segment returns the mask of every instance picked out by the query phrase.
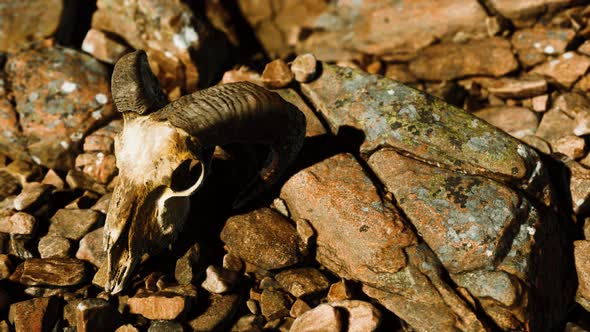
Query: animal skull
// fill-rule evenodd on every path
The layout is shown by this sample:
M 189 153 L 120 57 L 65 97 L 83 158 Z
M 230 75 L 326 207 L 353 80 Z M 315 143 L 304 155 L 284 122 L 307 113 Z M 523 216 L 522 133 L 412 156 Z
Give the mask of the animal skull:
M 214 146 L 237 142 L 269 144 L 271 148 L 271 159 L 258 175 L 238 197 L 235 207 L 243 204 L 273 183 L 293 160 L 301 147 L 305 132 L 305 118 L 297 108 L 283 100 L 276 94 L 250 83 L 243 82 L 214 87 L 185 96 L 167 105 L 159 84 L 149 67 L 146 54 L 142 51 L 136 51 L 121 58 L 115 66 L 112 81 L 112 94 L 118 110 L 123 113 L 124 127 L 115 144 L 119 180 L 112 196 L 105 225 L 105 245 L 107 253 L 107 272 L 108 278 L 105 289 L 113 294 L 122 291 L 143 256 L 157 253 L 174 242 L 189 213 L 189 196 L 199 189 L 209 169 L 210 151 Z

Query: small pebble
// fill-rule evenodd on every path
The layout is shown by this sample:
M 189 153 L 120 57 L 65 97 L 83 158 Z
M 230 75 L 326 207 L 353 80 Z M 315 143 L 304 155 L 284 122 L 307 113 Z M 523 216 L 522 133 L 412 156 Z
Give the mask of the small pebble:
M 306 83 L 314 79 L 317 73 L 317 69 L 318 63 L 314 55 L 310 53 L 297 56 L 291 65 L 291 71 L 294 75 L 295 79 L 299 82 Z
M 262 80 L 263 84 L 269 88 L 274 89 L 278 89 L 283 88 L 290 84 L 293 79 L 293 73 L 289 69 L 286 63 L 282 59 L 277 59 L 267 64 L 262 74 Z

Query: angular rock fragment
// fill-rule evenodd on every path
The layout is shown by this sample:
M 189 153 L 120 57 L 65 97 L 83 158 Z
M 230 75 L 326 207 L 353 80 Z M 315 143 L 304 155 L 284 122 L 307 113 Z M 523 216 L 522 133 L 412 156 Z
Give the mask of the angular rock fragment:
M 55 189 L 60 190 L 64 189 L 65 183 L 61 177 L 53 170 L 49 169 L 45 175 L 42 181 L 43 184 L 52 185 Z
M 111 137 L 103 135 L 99 135 L 94 133 L 85 138 L 83 148 L 84 152 L 99 152 L 112 153 L 114 150 L 114 139 Z
M 96 193 L 103 194 L 108 193 L 107 186 L 99 184 L 84 172 L 73 169 L 67 172 L 66 178 L 66 182 L 71 189 L 80 189 L 92 191 Z
M 157 293 L 146 295 L 133 297 L 128 299 L 129 312 L 135 314 L 139 314 L 151 320 L 172 320 L 177 318 L 186 308 L 186 298 L 181 295 L 169 293 Z
M 102 213 L 89 209 L 59 209 L 51 219 L 51 223 L 49 227 L 49 232 L 73 240 L 79 240 L 96 226 L 103 218 Z
M 276 275 L 275 278 L 284 290 L 288 291 L 292 295 L 296 297 L 300 297 L 318 293 L 324 291 L 329 287 L 329 281 L 320 271 L 314 268 L 299 268 L 297 269 L 286 270 Z
M 13 265 L 9 255 L 4 254 L 0 254 L 0 280 L 3 280 L 8 278 L 11 274 L 13 269 Z
M 283 88 L 290 84 L 294 77 L 293 73 L 290 70 L 286 63 L 282 59 L 277 59 L 266 64 L 265 68 L 262 74 L 262 81 L 267 88 L 276 89 Z
M 108 211 L 108 207 L 110 203 L 110 200 L 112 196 L 112 192 L 108 194 L 102 195 L 98 200 L 91 208 L 91 209 L 102 213 L 106 215 Z
M 31 249 L 31 237 L 27 235 L 14 234 L 10 234 L 9 238 L 10 238 L 8 251 L 7 253 L 14 255 L 22 259 L 27 259 L 35 257 L 35 255 Z
M 565 164 L 570 172 L 569 177 L 569 189 L 571 197 L 573 210 L 575 214 L 586 213 L 590 207 L 590 169 L 587 168 L 572 160 L 566 160 Z
M 547 83 L 545 79 L 523 79 L 501 78 L 493 81 L 487 86 L 489 92 L 501 98 L 523 98 L 532 97 L 543 94 L 547 91 Z
M 564 113 L 571 118 L 573 118 L 575 123 L 575 127 L 572 132 L 572 134 L 579 136 L 590 134 L 590 100 L 582 94 L 569 92 L 571 93 L 564 93 L 555 99 L 554 108 Z
M 539 120 L 536 113 L 527 108 L 521 107 L 499 106 L 492 106 L 477 111 L 472 114 L 499 128 L 516 138 L 521 138 L 527 135 L 533 135 L 535 132 L 539 123 Z
M 259 73 L 246 66 L 239 66 L 239 67 L 225 72 L 220 83 L 223 84 L 246 81 L 262 86 L 262 81 Z
M 553 108 L 545 113 L 544 114 L 540 122 L 535 135 L 543 139 L 552 144 L 562 137 L 569 135 L 573 132 L 576 126 L 575 120 L 573 119 L 565 113 L 557 109 Z
M 105 331 L 115 331 L 122 323 L 122 318 L 118 311 L 113 306 L 103 299 L 90 298 L 81 301 L 76 308 L 76 320 L 77 322 L 76 327 L 78 332 Z
M 90 29 L 87 33 L 81 46 L 82 50 L 90 54 L 97 59 L 108 63 L 113 64 L 125 53 L 129 50 L 128 47 L 120 43 L 101 31 L 96 29 Z
M 531 73 L 539 74 L 551 78 L 568 90 L 582 75 L 584 75 L 590 66 L 590 57 L 578 54 L 570 51 L 563 54 L 557 58 L 541 64 L 532 69 Z
M 535 135 L 527 135 L 520 139 L 538 151 L 545 154 L 551 154 L 552 152 L 551 146 L 550 146 L 548 142 L 541 138 Z
M 512 53 L 510 43 L 502 38 L 496 37 L 487 39 L 474 41 L 467 43 L 442 43 L 428 47 L 420 52 L 418 57 L 410 62 L 410 70 L 419 78 L 427 80 L 440 81 L 450 80 L 467 76 L 479 75 L 502 76 L 518 68 L 518 64 Z
M 56 298 L 52 297 L 46 297 L 44 298 L 34 298 L 30 300 L 15 303 L 10 306 L 9 316 L 9 320 L 13 325 L 16 331 L 50 331 L 52 330 L 57 319 L 59 304 Z
M 570 29 L 549 29 L 542 27 L 536 27 L 531 29 L 525 29 L 517 30 L 513 35 L 511 40 L 513 46 L 517 52 L 520 62 L 526 67 L 530 67 L 545 61 L 550 56 L 555 55 L 559 55 L 565 52 L 566 48 L 575 36 L 575 31 Z
M 80 241 L 78 250 L 75 255 L 78 259 L 87 261 L 97 267 L 101 266 L 106 258 L 106 253 L 104 250 L 103 241 L 104 233 L 102 227 L 97 229 L 86 234 Z
M 5 169 L 9 173 L 18 179 L 22 185 L 28 182 L 36 182 L 41 179 L 42 173 L 42 169 L 37 164 L 30 162 L 22 160 L 17 159 L 10 163 Z
M 225 295 L 211 294 L 208 299 L 209 303 L 210 303 L 206 310 L 196 318 L 190 321 L 188 325 L 195 331 L 207 331 L 220 330 L 230 321 L 237 310 L 240 303 L 240 296 L 237 294 L 229 294 Z
M 10 57 L 6 65 L 6 71 L 12 87 L 23 135 L 26 137 L 28 150 L 32 159 L 40 164 L 53 169 L 64 170 L 70 168 L 73 164 L 75 151 L 88 131 L 113 115 L 109 89 L 110 76 L 107 68 L 92 57 L 72 49 L 53 47 L 43 47 L 29 50 Z
M 537 112 L 544 112 L 548 109 L 547 108 L 549 97 L 548 95 L 540 95 L 532 98 L 531 101 L 533 110 Z
M 41 258 L 58 257 L 68 257 L 72 246 L 70 240 L 61 236 L 53 235 L 47 235 L 42 237 L 39 241 L 38 246 L 38 250 Z
M 345 280 L 341 280 L 341 281 L 335 283 L 330 286 L 328 293 L 326 297 L 329 302 L 339 301 L 351 299 L 352 295 L 348 285 L 347 284 Z
M 229 252 L 245 260 L 262 268 L 270 270 L 289 266 L 297 263 L 300 259 L 300 254 L 298 244 L 298 236 L 295 228 L 287 219 L 277 212 L 267 208 L 262 208 L 243 215 L 234 216 L 228 219 L 225 226 L 222 231 L 220 236 L 228 248 Z
M 17 194 L 21 188 L 19 180 L 8 172 L 0 168 L 0 200 L 4 200 L 6 197 Z
M 518 26 L 525 26 L 533 23 L 535 18 L 539 15 L 546 12 L 549 8 L 550 13 L 559 8 L 575 2 L 571 0 L 490 0 L 490 3 L 493 9 L 497 10 L 501 15 L 512 20 L 512 22 Z
M 183 326 L 180 323 L 172 321 L 166 320 L 154 320 L 156 321 L 152 321 L 147 331 L 150 332 L 183 332 L 184 330 Z
M 329 305 L 338 309 L 342 308 L 348 312 L 348 331 L 351 332 L 376 331 L 378 329 L 381 322 L 381 313 L 377 308 L 368 302 L 357 300 L 346 300 L 342 301 L 330 302 Z
M 200 257 L 200 247 L 197 243 L 189 248 L 185 254 L 176 262 L 174 275 L 177 281 L 181 285 L 186 285 L 190 284 L 195 280 L 198 273 L 198 264 Z
M 389 79 L 368 75 L 356 70 L 323 64 L 322 76 L 310 83 L 302 85 L 302 90 L 310 99 L 329 124 L 332 132 L 337 133 L 340 128 L 346 126 L 361 130 L 365 133 L 365 139 L 360 148 L 362 153 L 368 153 L 384 145 L 406 152 L 421 160 L 471 174 L 479 174 L 510 183 L 522 188 L 545 203 L 549 202 L 550 196 L 548 176 L 535 151 L 522 144 L 516 139 L 463 111 L 428 95 Z
M 0 15 L 3 19 L 0 23 L 0 52 L 14 52 L 35 42 L 40 41 L 54 34 L 58 28 L 64 7 L 63 1 L 57 0 L 26 0 L 24 1 L 5 1 L 0 9 Z M 29 24 L 32 22 L 36 24 Z
M 37 226 L 37 221 L 35 217 L 27 213 L 22 212 L 18 212 L 13 214 L 9 217 L 0 217 L 0 232 L 8 233 L 13 234 L 20 234 L 29 235 L 33 234 Z
M 306 302 L 299 298 L 297 298 L 294 302 L 290 309 L 290 313 L 289 311 L 290 316 L 296 318 L 300 316 L 305 312 L 311 309 L 311 308 Z
M 289 316 L 289 308 L 291 307 L 292 301 L 288 295 L 282 291 L 266 289 L 262 292 L 260 301 L 261 313 L 266 319 L 270 321 L 288 316 Z
M 292 332 L 301 332 L 324 331 L 341 331 L 343 324 L 341 315 L 338 310 L 328 304 L 320 304 L 320 305 L 304 313 L 295 320 L 290 330 Z
M 585 141 L 583 138 L 573 135 L 567 135 L 558 139 L 552 143 L 552 150 L 556 152 L 561 153 L 567 156 L 572 159 L 578 159 L 584 156 L 585 152 Z
M 295 79 L 299 82 L 305 83 L 315 78 L 316 74 L 318 70 L 318 64 L 317 60 L 313 54 L 308 53 L 306 54 L 298 55 L 295 59 L 291 65 L 291 70 L 293 74 Z
M 576 295 L 576 302 L 583 306 L 586 310 L 590 310 L 590 265 L 588 264 L 590 261 L 590 241 L 586 240 L 579 240 L 574 242 L 574 253 L 578 282 L 578 287 Z
M 138 332 L 140 331 L 131 324 L 126 324 L 128 325 L 123 325 L 116 329 L 115 332 Z
M 44 184 L 37 182 L 32 182 L 26 184 L 23 189 L 19 194 L 14 200 L 14 210 L 21 211 L 29 209 L 33 209 L 39 206 L 44 203 L 50 198 L 51 192 L 53 188 L 51 185 Z
M 206 277 L 201 285 L 203 288 L 211 293 L 222 294 L 220 293 L 225 293 L 231 290 L 239 280 L 239 275 L 237 272 L 228 270 L 223 268 L 217 267 L 210 265 L 206 270 Z
M 24 285 L 33 286 L 54 286 L 61 287 L 78 285 L 84 281 L 87 275 L 85 266 L 83 262 L 77 259 L 62 257 L 54 257 L 42 259 L 35 258 L 27 259 L 22 265 L 22 271 L 17 281 Z
M 115 155 L 111 154 L 106 155 L 102 152 L 97 152 L 95 153 L 85 153 L 77 155 L 75 162 L 75 166 L 80 169 L 92 179 L 101 184 L 108 184 L 116 174 L 117 171 Z
M 232 254 L 227 254 L 223 256 L 223 265 L 222 263 L 223 268 L 232 271 L 237 272 L 241 272 L 244 268 L 244 264 L 240 258 Z

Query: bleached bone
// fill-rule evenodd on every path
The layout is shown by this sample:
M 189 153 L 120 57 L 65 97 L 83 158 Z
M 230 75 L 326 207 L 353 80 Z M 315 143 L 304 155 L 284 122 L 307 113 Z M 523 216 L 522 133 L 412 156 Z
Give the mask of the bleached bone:
M 112 80 L 112 93 L 117 109 L 123 113 L 124 127 L 115 144 L 119 180 L 112 196 L 106 220 L 105 232 L 108 278 L 105 289 L 112 294 L 122 291 L 143 256 L 157 253 L 174 242 L 186 219 L 189 209 L 189 196 L 199 188 L 208 172 L 212 148 L 217 145 L 232 143 L 255 143 L 266 144 L 271 147 L 271 154 L 265 166 L 254 180 L 239 194 L 233 206 L 240 206 L 272 184 L 293 160 L 302 146 L 305 132 L 305 118 L 299 110 L 276 94 L 251 83 L 243 82 L 217 86 L 188 95 L 168 104 L 157 79 L 150 69 L 145 52 L 136 51 L 121 58 L 115 65 Z

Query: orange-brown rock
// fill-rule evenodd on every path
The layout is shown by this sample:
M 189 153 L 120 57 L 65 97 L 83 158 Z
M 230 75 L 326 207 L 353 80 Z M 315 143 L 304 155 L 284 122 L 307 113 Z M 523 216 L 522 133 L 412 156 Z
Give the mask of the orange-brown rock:
M 475 112 L 473 114 L 480 118 L 497 127 L 517 138 L 521 138 L 525 136 L 534 134 L 539 123 L 539 120 L 536 113 L 527 108 L 522 107 L 500 106 L 494 106 L 482 109 Z
M 98 9 L 94 14 L 92 20 L 92 28 L 117 35 L 122 38 L 135 49 L 142 49 L 147 52 L 152 68 L 168 92 L 178 85 L 185 91 L 194 92 L 198 87 L 208 86 L 221 69 L 228 56 L 227 41 L 221 32 L 215 30 L 207 20 L 194 14 L 190 6 L 179 0 L 161 0 L 151 1 L 135 0 L 124 2 L 116 0 L 99 0 L 96 5 Z
M 409 58 L 418 50 L 440 39 L 449 40 L 458 34 L 469 37 L 482 37 L 487 35 L 486 22 L 487 15 L 484 9 L 476 0 L 403 0 L 394 4 L 384 0 L 355 2 L 351 1 L 326 2 L 322 1 L 282 1 L 271 5 L 271 1 L 239 0 L 240 7 L 267 51 L 274 57 L 283 56 L 295 48 L 298 54 L 313 52 L 319 60 L 336 61 L 355 58 L 360 54 L 373 54 L 391 58 Z
M 70 168 L 74 161 L 74 152 L 80 145 L 83 138 L 90 129 L 102 123 L 114 114 L 110 99 L 109 84 L 110 80 L 108 68 L 93 58 L 76 50 L 57 47 L 43 47 L 16 54 L 8 60 L 6 69 L 13 91 L 23 136 L 26 137 L 27 148 L 32 160 L 47 167 L 62 170 Z
M 30 45 L 31 43 L 39 41 L 51 36 L 55 33 L 59 25 L 64 7 L 64 2 L 60 0 L 34 0 L 12 1 L 7 0 L 1 2 L 0 9 L 0 36 L 0 52 L 15 52 Z
M 317 233 L 317 242 L 316 258 L 321 264 L 343 278 L 355 280 L 383 289 L 388 298 L 396 298 L 395 303 L 383 302 L 386 307 L 417 328 L 426 328 L 426 322 L 444 328 L 456 324 L 454 311 L 466 317 L 465 326 L 475 330 L 482 328 L 482 324 L 457 296 L 445 285 L 437 274 L 440 268 L 432 252 L 417 243 L 417 238 L 393 206 L 380 198 L 374 185 L 353 157 L 348 154 L 340 154 L 327 159 L 299 172 L 288 180 L 281 190 L 281 196 L 286 202 L 294 218 L 308 219 Z M 429 269 L 420 269 L 421 264 L 429 265 Z M 412 292 L 405 292 L 409 288 L 413 288 Z M 412 279 L 412 286 L 406 284 Z M 454 304 L 447 306 L 447 302 Z
M 590 66 L 590 57 L 572 52 L 566 52 L 557 58 L 541 64 L 532 69 L 532 73 L 543 75 L 552 79 L 559 84 L 568 89 L 583 75 L 584 75 Z
M 440 81 L 450 80 L 467 76 L 481 75 L 500 76 L 504 75 L 518 68 L 518 64 L 511 50 L 511 45 L 507 40 L 497 37 L 463 43 L 446 42 L 431 46 L 421 51 L 416 59 L 412 60 L 410 64 L 410 70 L 419 78 L 427 80 Z

